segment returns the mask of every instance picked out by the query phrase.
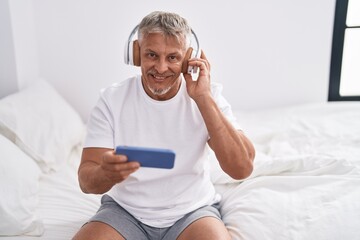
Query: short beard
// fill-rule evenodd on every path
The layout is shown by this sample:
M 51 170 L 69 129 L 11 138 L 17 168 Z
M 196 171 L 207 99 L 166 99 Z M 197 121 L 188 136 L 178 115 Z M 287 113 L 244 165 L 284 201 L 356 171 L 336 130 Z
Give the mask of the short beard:
M 174 84 L 164 89 L 156 89 L 149 86 L 148 85 L 148 89 L 152 92 L 152 94 L 156 96 L 160 96 L 164 95 L 169 92 L 171 88 L 172 88 Z
M 158 96 L 160 97 L 168 93 L 176 83 L 177 81 L 175 80 L 171 85 L 165 88 L 157 88 L 150 86 L 149 82 L 147 85 L 147 87 L 151 92 L 154 96 Z M 148 75 L 149 74 L 152 75 L 156 75 L 157 73 L 158 72 L 149 71 Z

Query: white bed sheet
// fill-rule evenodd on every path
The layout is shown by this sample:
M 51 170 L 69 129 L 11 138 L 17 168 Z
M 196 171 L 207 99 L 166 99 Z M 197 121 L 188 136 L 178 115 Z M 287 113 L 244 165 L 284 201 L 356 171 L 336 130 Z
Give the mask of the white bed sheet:
M 234 239 L 258 240 L 265 239 L 300 239 L 334 240 L 343 239 L 360 239 L 360 102 L 332 102 L 331 103 L 313 104 L 250 112 L 236 112 L 237 116 L 246 132 L 254 142 L 257 150 L 257 155 L 254 163 L 255 167 L 251 176 L 246 181 L 234 181 L 219 172 L 214 178 L 218 191 L 222 193 L 223 199 L 221 203 L 223 219 Z
M 10 237 L 0 237 L 0 239 L 7 240 L 38 240 L 42 239 L 51 240 L 66 240 L 71 239 L 80 228 L 97 210 L 100 204 L 100 195 L 84 194 L 79 188 L 77 176 L 77 169 L 79 162 L 81 150 L 79 147 L 73 150 L 69 159 L 57 171 L 42 175 L 40 182 L 39 205 L 37 214 L 43 221 L 45 232 L 41 237 L 20 236 Z
M 224 221 L 234 239 L 315 239 L 319 240 L 358 239 L 360 222 L 360 171 L 357 165 L 350 164 L 342 159 L 336 159 L 326 156 L 308 156 L 276 158 L 272 159 L 267 156 L 261 156 L 257 157 L 256 169 L 250 178 L 240 183 L 217 184 L 216 188 L 222 195 L 221 209 Z
M 217 190 L 223 194 L 222 209 L 223 219 L 233 238 L 237 239 L 259 240 L 263 239 L 292 240 L 300 239 L 335 240 L 343 239 L 352 240 L 359 239 L 360 233 L 360 193 L 359 189 L 360 179 L 356 177 L 332 176 L 263 176 L 246 181 L 240 184 L 219 185 Z
M 312 104 L 295 107 L 252 112 L 235 112 L 239 121 L 256 146 L 257 152 L 254 171 L 248 179 L 241 181 L 235 181 L 220 171 L 216 162 L 212 158 L 212 178 L 218 191 L 222 194 L 221 209 L 224 221 L 234 240 L 254 240 L 275 239 L 279 240 L 300 239 L 334 240 L 343 239 L 360 239 L 360 167 L 360 102 L 354 103 L 336 103 Z M 40 200 L 38 214 L 44 220 L 45 232 L 42 237 L 29 237 L 21 236 L 0 238 L 6 240 L 52 239 L 57 240 L 70 239 L 87 219 L 95 213 L 99 206 L 100 196 L 83 194 L 78 186 L 77 171 L 81 149 L 74 150 L 70 160 L 60 168 L 58 172 L 44 175 L 40 183 Z

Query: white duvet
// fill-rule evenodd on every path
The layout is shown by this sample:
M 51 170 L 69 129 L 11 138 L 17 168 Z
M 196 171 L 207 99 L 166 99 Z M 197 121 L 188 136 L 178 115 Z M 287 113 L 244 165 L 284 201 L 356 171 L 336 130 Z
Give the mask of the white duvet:
M 321 239 L 325 240 L 334 239 L 359 239 L 360 233 L 360 179 L 359 169 L 341 160 L 318 156 L 302 156 L 300 157 L 270 159 L 266 157 L 258 159 L 258 164 L 252 176 L 247 180 L 240 183 L 216 184 L 218 191 L 222 193 L 223 199 L 221 204 L 222 208 L 223 219 L 234 239 Z
M 352 176 L 347 177 L 341 176 L 324 176 L 320 177 L 310 176 L 273 176 L 255 178 L 238 185 L 218 186 L 223 195 L 222 210 L 224 221 L 234 239 L 313 239 L 321 240 L 359 239 L 360 213 L 360 193 L 359 189 L 360 179 Z
M 246 132 L 253 141 L 257 150 L 253 174 L 243 181 L 235 181 L 221 171 L 213 154 L 211 158 L 211 176 L 218 192 L 222 194 L 221 209 L 224 221 L 234 240 L 301 240 L 305 239 L 328 240 L 351 240 L 360 238 L 360 103 L 329 103 L 253 112 L 236 112 L 236 116 Z M 58 240 L 70 239 L 86 220 L 95 213 L 99 205 L 99 196 L 82 194 L 78 186 L 76 171 L 80 150 L 74 152 L 72 159 L 57 172 L 44 175 L 40 182 L 40 201 L 37 213 L 44 223 L 45 231 L 42 237 L 5 237 L 1 239 L 49 239 Z
M 219 192 L 223 194 L 222 207 L 223 219 L 234 239 L 248 239 L 252 240 L 271 239 L 315 239 L 319 240 L 360 239 L 360 107 L 360 103 L 328 103 L 267 111 L 248 113 L 237 113 L 239 118 L 243 117 L 244 127 L 256 145 L 257 155 L 254 163 L 255 167 L 251 176 L 244 181 L 235 181 L 217 170 L 217 166 L 213 160 L 213 179 Z

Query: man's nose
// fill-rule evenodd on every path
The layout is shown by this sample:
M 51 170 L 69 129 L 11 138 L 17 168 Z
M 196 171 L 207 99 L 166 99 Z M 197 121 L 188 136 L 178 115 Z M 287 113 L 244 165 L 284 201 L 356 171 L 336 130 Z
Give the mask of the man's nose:
M 167 71 L 168 69 L 168 64 L 165 58 L 159 58 L 155 65 L 155 68 L 158 73 L 163 73 Z

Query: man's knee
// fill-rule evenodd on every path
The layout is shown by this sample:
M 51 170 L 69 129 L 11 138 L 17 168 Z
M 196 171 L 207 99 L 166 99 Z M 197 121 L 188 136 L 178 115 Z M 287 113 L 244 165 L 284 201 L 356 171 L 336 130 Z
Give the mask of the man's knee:
M 108 225 L 104 223 L 100 222 L 91 222 L 86 224 L 76 233 L 76 235 L 71 239 L 74 240 L 93 240 L 102 239 L 107 240 L 105 239 L 118 240 L 125 240 L 115 229 Z
M 211 240 L 211 239 L 218 240 L 230 240 L 231 238 L 229 233 L 222 221 L 214 217 L 204 217 L 195 221 L 186 228 L 180 235 L 177 240 L 196 239 L 196 240 L 200 239 L 204 239 Z

